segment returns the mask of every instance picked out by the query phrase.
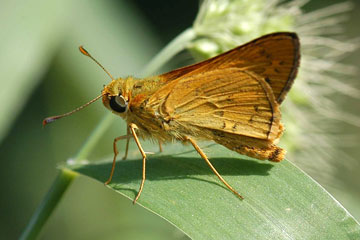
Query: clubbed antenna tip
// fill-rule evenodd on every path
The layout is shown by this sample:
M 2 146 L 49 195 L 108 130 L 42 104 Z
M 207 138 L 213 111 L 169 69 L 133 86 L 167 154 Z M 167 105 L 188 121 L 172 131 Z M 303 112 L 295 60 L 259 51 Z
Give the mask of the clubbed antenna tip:
M 87 103 L 67 113 L 55 116 L 48 117 L 46 118 L 42 121 L 43 127 L 44 127 L 49 123 L 53 122 L 58 119 L 71 115 L 76 112 L 80 110 L 89 105 L 97 100 L 103 96 L 101 95 L 98 96 Z

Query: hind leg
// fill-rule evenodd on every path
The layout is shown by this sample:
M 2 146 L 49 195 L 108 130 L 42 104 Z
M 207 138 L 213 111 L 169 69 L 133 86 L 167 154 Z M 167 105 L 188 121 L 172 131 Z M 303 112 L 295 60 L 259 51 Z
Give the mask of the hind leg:
M 222 177 L 211 163 L 205 154 L 201 149 L 196 143 L 194 140 L 188 137 L 185 139 L 187 140 L 192 144 L 195 149 L 205 161 L 214 173 L 220 180 L 222 182 L 226 185 L 226 187 L 241 199 L 243 199 L 243 197 L 232 187 L 227 183 L 223 177 Z

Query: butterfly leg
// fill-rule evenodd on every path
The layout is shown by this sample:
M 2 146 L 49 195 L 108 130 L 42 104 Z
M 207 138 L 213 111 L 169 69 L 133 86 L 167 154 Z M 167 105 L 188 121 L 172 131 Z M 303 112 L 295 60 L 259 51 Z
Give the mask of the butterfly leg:
M 118 154 L 117 148 L 116 145 L 117 141 L 124 139 L 128 139 L 126 140 L 129 141 L 129 138 L 132 136 L 128 134 L 127 135 L 121 136 L 114 139 L 113 144 L 114 156 L 113 160 L 112 167 L 110 175 L 108 179 L 105 183 L 105 185 L 108 185 L 111 181 L 114 173 L 116 162 L 116 158 Z
M 123 156 L 122 160 L 126 160 L 128 155 L 129 144 L 130 138 L 127 138 L 125 152 L 124 158 Z M 130 135 L 130 131 L 128 127 L 127 130 L 127 135 Z
M 159 145 L 159 151 L 162 152 L 163 152 L 162 142 L 160 140 L 158 141 Z
M 143 158 L 142 163 L 143 164 L 142 167 L 143 167 L 142 172 L 142 179 L 138 193 L 133 201 L 134 205 L 136 202 L 139 198 L 143 189 L 144 185 L 144 184 L 146 177 L 145 172 L 146 174 L 146 155 L 142 147 L 136 134 L 135 129 L 138 127 L 134 124 L 130 124 L 130 130 L 138 147 L 141 154 Z
M 205 161 L 211 169 L 220 180 L 222 182 L 226 185 L 226 187 L 241 199 L 243 199 L 243 197 L 234 189 L 229 185 L 217 171 L 213 165 L 211 163 L 205 154 L 196 143 L 194 140 L 188 137 L 187 136 L 187 140 L 192 144 L 195 149 Z

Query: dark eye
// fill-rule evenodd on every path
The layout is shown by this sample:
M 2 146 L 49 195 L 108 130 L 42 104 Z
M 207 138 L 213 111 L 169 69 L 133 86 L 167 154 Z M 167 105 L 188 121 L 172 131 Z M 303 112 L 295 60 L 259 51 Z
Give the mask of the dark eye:
M 126 111 L 127 109 L 128 103 L 122 95 L 118 95 L 120 96 L 112 96 L 110 100 L 110 105 L 111 109 L 117 112 L 122 113 Z

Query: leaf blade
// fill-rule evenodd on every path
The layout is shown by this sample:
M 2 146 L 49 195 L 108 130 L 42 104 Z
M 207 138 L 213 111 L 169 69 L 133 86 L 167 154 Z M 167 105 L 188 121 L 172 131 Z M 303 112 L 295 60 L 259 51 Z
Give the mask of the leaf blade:
M 223 186 L 201 158 L 187 148 L 173 145 L 169 147 L 173 155 L 157 154 L 148 158 L 147 165 L 147 180 L 142 194 L 138 202 L 142 206 L 167 220 L 180 229 L 193 239 L 326 239 L 357 239 L 360 235 L 360 226 L 345 209 L 320 186 L 304 173 L 286 160 L 278 164 L 250 159 L 224 149 L 220 146 L 211 145 L 207 150 L 210 154 L 212 163 L 227 181 L 246 198 L 242 201 Z M 141 159 L 118 161 L 113 180 L 109 187 L 127 197 L 133 199 L 137 193 L 141 178 Z M 107 179 L 112 164 L 108 161 L 104 162 L 70 167 L 75 171 L 103 182 Z

